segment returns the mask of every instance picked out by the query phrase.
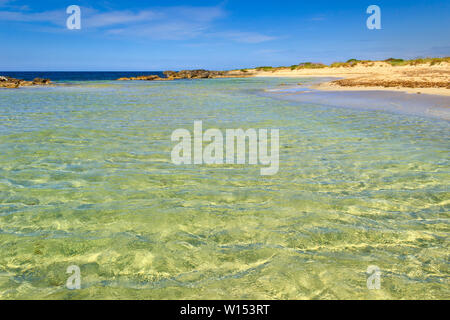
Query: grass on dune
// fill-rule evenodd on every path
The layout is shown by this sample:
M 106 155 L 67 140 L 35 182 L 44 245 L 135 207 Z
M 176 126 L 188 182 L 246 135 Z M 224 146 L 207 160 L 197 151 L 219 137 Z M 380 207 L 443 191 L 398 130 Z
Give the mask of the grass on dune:
M 305 63 L 299 63 L 301 64 L 297 65 L 295 69 L 318 69 L 328 67 L 324 64 L 320 63 L 304 62 Z M 292 69 L 293 65 L 291 68 Z
M 384 61 L 389 63 L 393 66 L 414 65 L 419 65 L 424 64 L 435 65 L 444 62 L 450 63 L 450 57 L 445 57 L 441 58 L 420 58 L 411 60 L 407 60 L 391 58 Z
M 274 72 L 278 70 L 291 69 L 289 70 L 313 69 L 317 69 L 329 67 L 334 68 L 346 67 L 344 68 L 354 67 L 358 65 L 370 66 L 374 66 L 376 62 L 383 62 L 391 64 L 393 66 L 413 66 L 427 64 L 431 66 L 440 64 L 444 62 L 450 63 L 450 57 L 443 57 L 441 58 L 422 58 L 407 60 L 396 58 L 390 58 L 383 61 L 362 60 L 354 59 L 350 59 L 345 62 L 335 62 L 329 65 L 321 63 L 304 62 L 297 65 L 293 65 L 289 67 L 281 67 L 263 66 L 255 68 L 256 71 Z M 242 69 L 241 72 L 248 72 L 248 69 Z

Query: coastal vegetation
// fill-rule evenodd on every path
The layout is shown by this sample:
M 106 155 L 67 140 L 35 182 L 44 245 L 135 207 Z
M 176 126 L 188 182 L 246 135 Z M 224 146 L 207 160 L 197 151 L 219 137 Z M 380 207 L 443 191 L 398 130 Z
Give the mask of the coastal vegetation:
M 316 69 L 325 68 L 326 66 L 325 64 L 319 63 L 306 62 L 304 63 L 300 63 L 297 67 L 296 69 Z
M 442 58 L 421 58 L 410 60 L 396 59 L 394 58 L 386 59 L 385 62 L 389 63 L 393 66 L 419 65 L 424 64 L 428 64 L 432 66 L 435 65 L 445 62 L 450 64 L 450 57 L 444 57 Z
M 385 62 L 393 66 L 413 66 L 417 65 L 426 64 L 433 66 L 445 62 L 450 64 L 450 57 L 444 57 L 440 58 L 422 58 L 407 60 L 396 58 L 390 58 L 383 61 L 371 60 L 361 60 L 353 58 L 348 60 L 345 62 L 335 62 L 328 65 L 321 63 L 305 62 L 294 65 L 287 67 L 282 66 L 278 67 L 269 66 L 257 67 L 253 70 L 260 71 L 270 71 L 274 72 L 280 70 L 285 70 L 289 69 L 293 71 L 295 70 L 308 69 L 318 69 L 330 67 L 331 68 L 350 67 L 354 67 L 359 65 L 370 66 L 374 66 L 378 62 Z M 247 72 L 252 69 L 245 69 Z
M 263 66 L 261 67 L 254 68 L 258 71 L 271 71 L 275 69 L 277 69 L 270 66 Z

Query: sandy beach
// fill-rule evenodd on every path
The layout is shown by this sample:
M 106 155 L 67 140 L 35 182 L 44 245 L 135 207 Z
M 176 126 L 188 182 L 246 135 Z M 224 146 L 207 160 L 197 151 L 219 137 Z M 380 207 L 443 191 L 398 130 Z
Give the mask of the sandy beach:
M 450 96 L 450 63 L 446 62 L 442 62 L 434 64 L 427 63 L 412 65 L 393 66 L 392 64 L 382 61 L 359 63 L 353 66 L 310 68 L 261 68 L 231 71 L 230 74 L 237 73 L 244 73 L 250 77 L 318 77 L 337 78 L 332 81 L 314 85 L 312 88 L 320 90 L 333 91 L 366 91 L 377 90 L 405 92 L 417 94 L 432 94 L 437 95 Z

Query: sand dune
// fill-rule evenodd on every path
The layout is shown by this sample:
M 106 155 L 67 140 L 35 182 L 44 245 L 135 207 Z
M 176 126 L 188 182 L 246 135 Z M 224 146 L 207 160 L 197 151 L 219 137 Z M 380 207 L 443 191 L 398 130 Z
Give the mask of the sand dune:
M 428 63 L 415 65 L 394 66 L 386 62 L 370 62 L 366 63 L 359 63 L 352 67 L 337 67 L 307 68 L 291 70 L 291 68 L 255 69 L 248 69 L 244 72 L 246 76 L 257 77 L 331 77 L 342 78 L 342 80 L 337 80 L 313 86 L 315 89 L 339 91 L 342 90 L 379 90 L 402 91 L 413 93 L 436 94 L 450 96 L 450 63 L 444 62 L 432 65 Z M 233 71 L 237 73 L 242 73 L 242 71 Z

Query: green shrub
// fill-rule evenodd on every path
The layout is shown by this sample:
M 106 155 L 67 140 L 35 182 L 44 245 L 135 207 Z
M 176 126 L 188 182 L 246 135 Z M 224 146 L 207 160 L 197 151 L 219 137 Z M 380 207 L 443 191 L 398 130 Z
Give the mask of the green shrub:
M 384 61 L 392 65 L 393 66 L 397 66 L 409 64 L 402 59 L 392 58 L 390 58 L 385 60 Z
M 347 62 L 343 63 L 345 62 L 336 62 L 332 64 L 331 65 L 332 68 L 346 67 L 350 67 L 351 65 L 351 64 Z
M 355 59 L 349 59 L 346 63 L 350 65 L 352 67 L 356 66 L 359 63 L 364 62 L 366 61 Z
M 414 66 L 422 64 L 427 64 L 434 65 L 439 64 L 443 62 L 449 62 L 450 64 L 450 57 L 446 57 L 442 58 L 422 58 L 407 60 L 391 58 L 390 59 L 386 59 L 385 62 L 387 62 L 394 66 L 399 66 L 410 65 Z
M 410 64 L 413 65 L 426 64 L 435 65 L 444 62 L 450 63 L 450 57 L 444 57 L 442 58 L 421 58 L 413 60 L 410 61 Z
M 263 66 L 261 67 L 257 67 L 256 70 L 259 71 L 270 71 L 274 68 L 270 66 Z
M 327 66 L 321 63 L 316 63 L 306 62 L 304 63 L 300 63 L 298 66 L 299 69 L 313 69 L 324 68 Z

